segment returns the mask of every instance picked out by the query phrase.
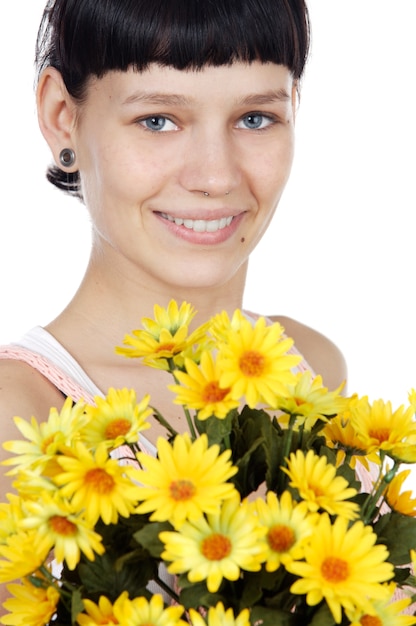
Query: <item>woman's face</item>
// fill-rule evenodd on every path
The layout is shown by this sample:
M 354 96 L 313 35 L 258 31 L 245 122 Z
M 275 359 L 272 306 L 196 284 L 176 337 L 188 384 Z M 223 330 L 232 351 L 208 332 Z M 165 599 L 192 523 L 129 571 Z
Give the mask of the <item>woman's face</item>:
M 174 286 L 206 288 L 223 284 L 244 269 L 248 256 L 267 229 L 288 178 L 293 156 L 295 91 L 291 75 L 284 66 L 256 62 L 251 64 L 235 63 L 231 66 L 207 67 L 199 71 L 181 71 L 152 64 L 147 71 L 108 72 L 103 78 L 91 80 L 86 100 L 80 107 L 72 139 L 81 176 L 83 194 L 93 222 L 95 251 L 110 261 L 110 265 Z

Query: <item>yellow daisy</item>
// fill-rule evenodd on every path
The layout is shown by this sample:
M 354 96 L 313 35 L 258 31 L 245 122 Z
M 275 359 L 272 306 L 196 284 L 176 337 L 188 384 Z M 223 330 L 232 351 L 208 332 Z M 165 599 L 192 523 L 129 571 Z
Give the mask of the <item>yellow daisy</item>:
M 287 566 L 288 570 L 300 578 L 291 585 L 291 592 L 295 594 L 305 594 L 308 605 L 313 606 L 325 600 L 337 624 L 341 622 L 342 608 L 352 609 L 357 608 L 366 612 L 371 612 L 371 600 L 387 600 L 390 596 L 389 590 L 382 584 L 394 576 L 394 566 L 387 562 L 388 552 L 384 545 L 376 545 L 377 537 L 370 526 L 365 526 L 361 521 L 357 521 L 350 527 L 347 518 L 338 517 L 332 526 L 329 517 L 325 512 L 321 516 L 314 533 L 305 549 L 305 561 L 294 561 Z
M 83 598 L 84 612 L 77 614 L 76 623 L 80 626 L 103 626 L 107 625 L 112 626 L 121 623 L 115 616 L 114 611 L 118 612 L 128 599 L 128 593 L 126 590 L 116 599 L 113 605 L 108 598 L 104 596 L 100 596 L 97 604 L 88 598 Z
M 390 508 L 404 515 L 416 517 L 416 498 L 412 498 L 412 491 L 408 490 L 403 492 L 401 490 L 406 479 L 411 474 L 411 470 L 404 470 L 395 476 L 389 484 L 386 490 L 385 495 L 386 500 Z
M 199 366 L 193 361 L 189 359 L 185 359 L 185 368 L 186 372 L 176 371 L 175 376 L 180 384 L 170 385 L 169 389 L 177 394 L 174 403 L 187 406 L 187 407 L 198 411 L 198 419 L 204 420 L 213 415 L 220 419 L 225 418 L 230 410 L 239 406 L 239 402 L 231 397 L 230 392 L 230 388 L 222 388 L 219 383 L 221 374 L 221 369 L 211 352 L 203 352 L 201 356 L 201 361 Z
M 27 580 L 23 580 L 21 584 L 10 584 L 6 586 L 8 591 L 13 597 L 8 599 L 3 603 L 3 607 L 10 612 L 0 618 L 0 622 L 7 626 L 43 626 L 49 623 L 56 610 L 57 605 L 60 597 L 59 591 L 55 588 L 50 586 L 45 588 L 34 586 Z
M 0 583 L 6 583 L 32 574 L 38 570 L 46 561 L 50 551 L 40 547 L 34 551 L 36 535 L 35 531 L 24 532 L 20 531 L 8 537 L 6 541 L 0 545 Z
M 226 343 L 230 332 L 239 332 L 243 324 L 247 319 L 240 309 L 238 309 L 233 312 L 231 319 L 227 312 L 223 311 L 212 318 L 210 323 L 209 330 L 210 334 L 215 338 L 217 342 L 222 342 Z
M 14 494 L 9 493 L 6 495 L 8 502 L 0 503 L 0 544 L 5 543 L 9 536 L 18 532 L 19 524 L 20 520 L 25 516 L 22 510 L 22 498 Z
M 249 609 L 244 609 L 236 616 L 234 616 L 234 612 L 232 608 L 225 609 L 223 603 L 219 602 L 215 607 L 210 607 L 205 618 L 197 611 L 191 608 L 189 614 L 192 626 L 250 626 L 250 613 Z
M 404 439 L 400 444 L 394 445 L 389 453 L 388 453 L 390 457 L 403 463 L 412 464 L 416 463 L 416 434 L 412 434 Z
M 348 485 L 347 479 L 337 475 L 335 466 L 327 462 L 326 456 L 317 456 L 311 449 L 306 454 L 301 450 L 297 450 L 296 453 L 291 453 L 287 468 L 282 468 L 290 478 L 289 485 L 297 490 L 301 498 L 305 501 L 312 513 L 322 509 L 333 515 L 341 515 L 350 520 L 357 518 L 359 510 L 357 503 L 347 501 L 357 495 L 357 491 Z
M 394 449 L 405 444 L 407 438 L 412 437 L 416 437 L 416 424 L 413 419 L 414 411 L 412 405 L 406 409 L 402 404 L 396 411 L 393 411 L 391 403 L 381 400 L 377 400 L 370 404 L 367 397 L 363 397 L 358 401 L 351 405 L 351 418 L 353 426 L 360 435 L 364 444 L 369 451 L 376 450 L 383 450 L 394 454 Z M 414 445 L 412 441 L 409 445 Z
M 95 553 L 103 555 L 104 549 L 101 536 L 89 526 L 79 513 L 75 514 L 70 503 L 59 497 L 53 497 L 48 493 L 39 493 L 39 500 L 27 502 L 25 506 L 26 512 L 25 518 L 21 523 L 21 528 L 35 530 L 37 535 L 35 541 L 36 548 L 40 547 L 42 551 L 54 548 L 54 556 L 57 562 L 61 563 L 65 560 L 70 570 L 74 570 L 80 559 L 81 552 L 91 561 L 95 559 Z
M 376 452 L 369 454 L 365 445 L 359 434 L 353 426 L 350 417 L 350 412 L 346 410 L 330 420 L 323 428 L 321 432 L 324 436 L 328 446 L 337 449 L 337 464 L 341 465 L 345 458 L 348 457 L 350 466 L 355 469 L 358 460 L 369 471 L 369 461 L 375 463 L 379 462 L 379 458 Z
M 265 403 L 272 407 L 276 406 L 278 396 L 288 396 L 287 385 L 294 384 L 295 376 L 290 370 L 299 363 L 301 357 L 286 354 L 293 344 L 293 340 L 283 337 L 283 327 L 277 323 L 267 326 L 265 318 L 259 318 L 253 326 L 248 319 L 242 319 L 239 330 L 230 330 L 225 341 L 219 344 L 218 362 L 222 371 L 220 386 L 224 388 L 231 387 L 231 394 L 234 399 L 241 400 L 244 396 L 248 405 L 253 408 L 259 403 Z
M 372 604 L 372 609 L 371 614 L 365 613 L 364 611 L 356 609 L 352 611 L 346 610 L 346 614 L 350 622 L 349 626 L 412 626 L 416 624 L 416 616 L 404 615 L 402 613 L 411 603 L 411 598 L 405 598 L 392 602 L 391 599 L 393 596 L 396 584 L 392 583 L 388 585 L 390 596 L 388 600 L 375 600 Z
M 411 551 L 410 549 L 410 557 L 413 569 L 416 573 L 416 549 L 412 549 Z
M 58 490 L 51 478 L 42 475 L 42 469 L 38 466 L 33 470 L 20 470 L 16 478 L 13 482 L 13 487 L 19 494 L 22 500 L 31 499 L 36 499 L 41 491 L 49 491 L 51 494 Z M 51 457 L 51 461 L 48 465 L 49 470 L 52 466 L 52 458 L 54 470 L 51 475 L 61 472 L 62 470 L 56 460 L 57 457 Z
M 184 609 L 181 605 L 170 606 L 165 608 L 162 596 L 158 594 L 154 594 L 149 600 L 143 597 L 137 597 L 130 600 L 124 595 L 121 602 L 115 603 L 114 608 L 114 615 L 117 621 L 120 626 L 187 626 L 187 623 L 181 619 Z
M 29 422 L 19 417 L 14 418 L 15 424 L 26 440 L 9 441 L 4 443 L 3 448 L 19 456 L 15 458 L 11 458 L 4 461 L 4 465 L 16 465 L 19 466 L 9 473 L 15 473 L 20 469 L 38 465 L 43 468 L 47 467 L 49 462 L 53 460 L 55 455 L 64 448 L 70 446 L 73 441 L 79 439 L 81 429 L 88 419 L 84 413 L 85 403 L 81 402 L 74 404 L 71 398 L 67 398 L 59 413 L 55 407 L 50 409 L 48 420 L 39 424 L 33 416 Z
M 416 389 L 412 388 L 409 393 L 408 395 L 408 399 L 409 403 L 412 407 L 415 413 L 416 413 Z
M 167 570 L 174 575 L 186 572 L 191 583 L 206 580 L 208 591 L 214 594 L 219 588 L 223 579 L 234 581 L 240 577 L 240 570 L 257 571 L 261 569 L 261 565 L 264 560 L 266 549 L 264 541 L 265 529 L 261 527 L 252 507 L 246 502 L 240 503 L 239 494 L 223 502 L 221 509 L 218 513 L 203 516 L 192 522 L 185 522 L 177 532 L 163 531 L 159 536 L 165 547 L 162 557 L 165 561 L 172 561 Z
M 274 492 L 269 491 L 266 496 L 266 501 L 259 497 L 255 502 L 261 525 L 267 528 L 266 543 L 267 541 L 266 571 L 276 571 L 281 564 L 285 565 L 293 560 L 302 558 L 304 545 L 314 529 L 316 522 L 316 516 L 310 513 L 305 502 L 298 503 L 294 502 L 289 492 L 285 491 L 279 500 Z
M 142 358 L 147 365 L 160 369 L 171 370 L 173 361 L 177 367 L 183 364 L 183 353 L 190 357 L 190 350 L 197 344 L 204 341 L 206 335 L 207 325 L 203 325 L 197 328 L 193 333 L 189 334 L 189 324 L 195 314 L 194 309 L 188 303 L 183 303 L 179 309 L 175 301 L 171 301 L 166 309 L 155 305 L 154 310 L 156 319 L 143 318 L 142 323 L 145 329 L 133 330 L 131 335 L 126 335 L 123 342 L 128 348 L 117 347 L 115 352 L 131 358 Z
M 178 304 L 175 300 L 171 300 L 166 308 L 156 304 L 153 309 L 154 313 L 154 319 L 145 317 L 141 321 L 144 328 L 156 338 L 159 338 L 161 330 L 166 329 L 175 334 L 180 327 L 189 327 L 189 326 L 196 313 L 196 311 L 192 305 L 184 301 L 179 307 Z
M 60 455 L 59 462 L 64 470 L 53 479 L 60 488 L 61 496 L 70 499 L 74 512 L 83 512 L 87 522 L 93 526 L 100 517 L 105 524 L 116 523 L 119 515 L 127 518 L 132 513 L 137 502 L 137 488 L 129 477 L 132 468 L 119 465 L 118 460 L 110 458 L 105 443 L 100 444 L 94 454 L 90 452 L 81 442 L 77 442 L 74 447 L 74 457 Z
M 176 436 L 172 445 L 160 437 L 157 443 L 158 459 L 154 458 L 144 453 L 138 453 L 137 457 L 144 470 L 136 470 L 133 477 L 144 486 L 137 488 L 138 497 L 142 502 L 137 509 L 138 514 L 153 511 L 151 520 L 162 521 L 169 520 L 174 526 L 179 525 L 186 519 L 196 520 L 203 513 L 217 512 L 223 499 L 229 498 L 235 494 L 235 487 L 226 481 L 238 471 L 231 463 L 229 450 L 219 454 L 220 450 L 218 445 L 208 446 L 208 437 L 204 434 L 192 443 L 188 433 Z
M 93 448 L 103 441 L 110 448 L 115 448 L 125 443 L 136 443 L 140 432 L 150 427 L 147 417 L 153 412 L 148 405 L 151 396 L 147 395 L 138 403 L 135 391 L 131 389 L 118 389 L 110 388 L 106 397 L 104 398 L 98 396 L 94 398 L 95 405 L 86 405 L 86 413 L 91 421 L 81 431 L 82 440 L 86 445 Z
M 335 415 L 345 408 L 347 402 L 346 398 L 341 396 L 340 393 L 344 385 L 340 385 L 335 391 L 329 392 L 327 388 L 323 386 L 321 376 L 312 377 L 311 371 L 298 374 L 295 384 L 288 386 L 289 396 L 278 399 L 277 408 L 289 415 L 296 416 L 296 427 L 303 426 L 310 431 L 318 420 L 327 421 L 329 416 Z M 283 423 L 285 420 L 279 419 Z

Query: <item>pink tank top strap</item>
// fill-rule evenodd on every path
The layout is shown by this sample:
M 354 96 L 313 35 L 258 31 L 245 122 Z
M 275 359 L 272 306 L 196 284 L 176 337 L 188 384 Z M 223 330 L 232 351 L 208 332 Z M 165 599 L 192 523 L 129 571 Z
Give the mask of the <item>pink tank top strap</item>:
M 88 392 L 72 378 L 55 364 L 45 357 L 20 346 L 11 345 L 0 347 L 0 359 L 4 360 L 8 359 L 21 361 L 29 365 L 40 373 L 56 387 L 60 391 L 66 396 L 71 397 L 75 402 L 81 399 L 88 403 L 93 403 L 93 396 Z

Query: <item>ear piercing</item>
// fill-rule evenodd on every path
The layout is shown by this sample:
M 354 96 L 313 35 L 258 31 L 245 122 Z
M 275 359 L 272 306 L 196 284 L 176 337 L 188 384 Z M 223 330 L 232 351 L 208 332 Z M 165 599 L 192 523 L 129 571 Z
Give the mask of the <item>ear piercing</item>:
M 62 149 L 59 155 L 59 159 L 60 163 L 63 167 L 71 167 L 74 165 L 76 158 L 75 152 L 71 149 L 69 148 L 66 148 Z

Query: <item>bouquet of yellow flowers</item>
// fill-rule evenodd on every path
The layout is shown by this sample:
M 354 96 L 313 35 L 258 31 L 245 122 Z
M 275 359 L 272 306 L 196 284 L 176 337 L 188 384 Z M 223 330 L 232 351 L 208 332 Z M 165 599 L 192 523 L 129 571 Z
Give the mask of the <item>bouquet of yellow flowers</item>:
M 416 499 L 402 487 L 409 471 L 400 466 L 416 462 L 416 391 L 410 391 L 408 404 L 393 411 L 390 403 L 356 396 L 344 397 L 341 388 L 329 392 L 320 377 L 298 368 L 300 359 L 280 324 L 269 325 L 263 317 L 251 322 L 238 309 L 231 318 L 223 312 L 191 333 L 189 327 L 195 312 L 191 304 L 172 301 L 166 309 L 156 305 L 154 319 L 142 319 L 142 328 L 126 336 L 118 352 L 170 373 L 169 384 L 176 410 L 185 412 L 186 432 L 177 432 L 146 395 L 139 399 L 130 389 L 110 389 L 106 397 L 97 397 L 94 404 L 67 400 L 60 411 L 52 408 L 46 422 L 14 420 L 24 439 L 5 443 L 16 491 L 0 507 L 0 584 L 6 584 L 10 594 L 1 623 L 12 626 L 68 625 L 93 626 L 116 623 L 122 626 L 334 626 L 409 626 L 416 623 L 410 604 L 415 601 Z M 167 437 L 159 437 L 155 450 L 144 434 L 151 415 L 166 429 Z

